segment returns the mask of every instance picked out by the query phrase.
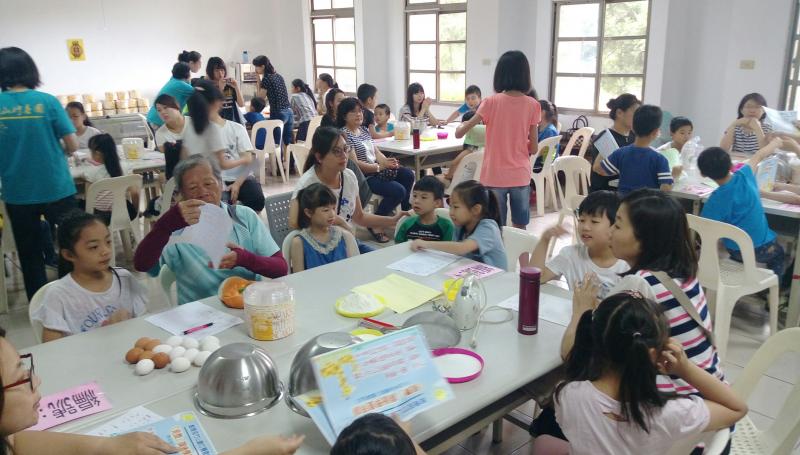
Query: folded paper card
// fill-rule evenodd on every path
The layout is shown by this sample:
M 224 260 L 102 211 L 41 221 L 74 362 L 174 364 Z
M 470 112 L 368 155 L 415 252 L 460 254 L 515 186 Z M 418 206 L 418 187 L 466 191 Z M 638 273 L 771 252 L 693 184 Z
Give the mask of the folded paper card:
M 383 300 L 388 308 L 398 313 L 403 313 L 419 306 L 439 296 L 441 292 L 413 281 L 409 279 L 396 274 L 391 274 L 380 280 L 355 287 L 351 290 L 364 294 L 373 295 Z
M 452 278 L 460 278 L 470 274 L 474 275 L 477 278 L 485 278 L 504 271 L 502 269 L 478 262 L 472 262 L 472 263 L 460 266 L 447 272 L 446 275 Z
M 38 404 L 39 422 L 27 430 L 45 430 L 67 422 L 98 413 L 113 408 L 104 393 L 96 382 L 91 382 L 70 389 L 43 397 Z

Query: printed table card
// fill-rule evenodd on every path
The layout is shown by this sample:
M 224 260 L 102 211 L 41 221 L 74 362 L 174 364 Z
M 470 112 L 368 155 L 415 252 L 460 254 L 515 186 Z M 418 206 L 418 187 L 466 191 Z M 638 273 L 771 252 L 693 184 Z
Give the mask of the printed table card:
M 112 408 L 111 403 L 95 381 L 43 397 L 39 404 L 39 422 L 34 426 L 28 430 L 45 430 L 80 418 L 98 413 Z

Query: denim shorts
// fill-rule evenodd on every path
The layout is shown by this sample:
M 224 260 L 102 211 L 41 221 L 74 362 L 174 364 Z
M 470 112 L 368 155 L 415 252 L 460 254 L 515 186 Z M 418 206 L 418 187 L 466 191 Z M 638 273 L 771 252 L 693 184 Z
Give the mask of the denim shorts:
M 510 204 L 512 224 L 526 226 L 530 223 L 530 199 L 531 189 L 529 185 L 524 186 L 502 188 L 490 187 L 497 197 L 499 202 L 501 220 L 504 226 L 507 219 L 507 204 Z

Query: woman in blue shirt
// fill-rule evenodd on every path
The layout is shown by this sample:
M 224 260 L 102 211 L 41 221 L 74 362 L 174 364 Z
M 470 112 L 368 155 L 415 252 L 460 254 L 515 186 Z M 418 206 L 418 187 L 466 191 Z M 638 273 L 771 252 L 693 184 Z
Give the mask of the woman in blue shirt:
M 178 103 L 182 111 L 189 97 L 193 94 L 194 90 L 192 86 L 188 83 L 191 73 L 190 67 L 187 63 L 179 62 L 174 64 L 172 71 L 172 78 L 162 87 L 157 96 L 164 94 L 172 96 Z M 154 103 L 148 112 L 147 117 L 148 122 L 154 126 L 154 131 L 158 129 L 164 122 L 158 114 Z
M 76 189 L 65 156 L 75 151 L 78 145 L 75 129 L 61 104 L 54 96 L 35 90 L 41 83 L 38 70 L 33 60 L 24 50 L 14 47 L 0 48 L 0 151 L 0 182 L 2 186 L 2 195 L 12 227 L 18 251 L 27 295 L 29 299 L 47 282 L 41 245 L 45 240 L 46 233 L 40 227 L 41 216 L 45 216 L 50 225 L 58 225 L 66 212 L 76 207 L 74 196 Z

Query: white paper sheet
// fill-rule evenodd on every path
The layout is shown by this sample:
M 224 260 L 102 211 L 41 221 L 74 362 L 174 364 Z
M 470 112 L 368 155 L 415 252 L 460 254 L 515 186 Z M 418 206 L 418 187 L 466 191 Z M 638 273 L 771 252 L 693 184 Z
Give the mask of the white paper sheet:
M 540 295 L 539 318 L 566 327 L 569 323 L 572 313 L 572 302 L 567 299 L 550 295 L 545 295 Z M 518 311 L 519 307 L 519 294 L 515 294 L 497 304 L 498 306 Z
M 182 243 L 190 243 L 204 250 L 215 268 L 219 266 L 220 261 L 227 251 L 226 244 L 233 226 L 231 218 L 222 207 L 211 204 L 205 204 L 200 207 L 201 215 L 198 223 L 177 231 L 171 236 L 167 245 Z
M 204 329 L 193 332 L 188 336 L 199 338 L 219 333 L 229 328 L 244 322 L 242 319 L 224 312 L 217 310 L 198 301 L 184 304 L 172 309 L 146 317 L 147 321 L 165 330 L 174 335 L 183 335 L 184 331 L 210 323 L 214 324 Z
M 440 270 L 459 259 L 459 256 L 437 251 L 424 250 L 413 253 L 400 260 L 388 265 L 387 268 L 394 270 L 403 272 L 418 276 L 428 276 Z
M 608 158 L 613 152 L 619 148 L 619 146 L 610 131 L 611 130 L 605 130 L 597 137 L 593 143 L 596 148 L 603 158 Z
M 138 406 L 127 411 L 121 415 L 105 423 L 100 425 L 85 433 L 86 435 L 111 437 L 129 432 L 134 429 L 163 420 L 163 417 L 142 406 Z
M 798 119 L 798 111 L 779 111 L 770 108 L 764 107 L 767 119 L 773 128 L 774 132 L 793 134 L 799 133 L 794 124 Z

